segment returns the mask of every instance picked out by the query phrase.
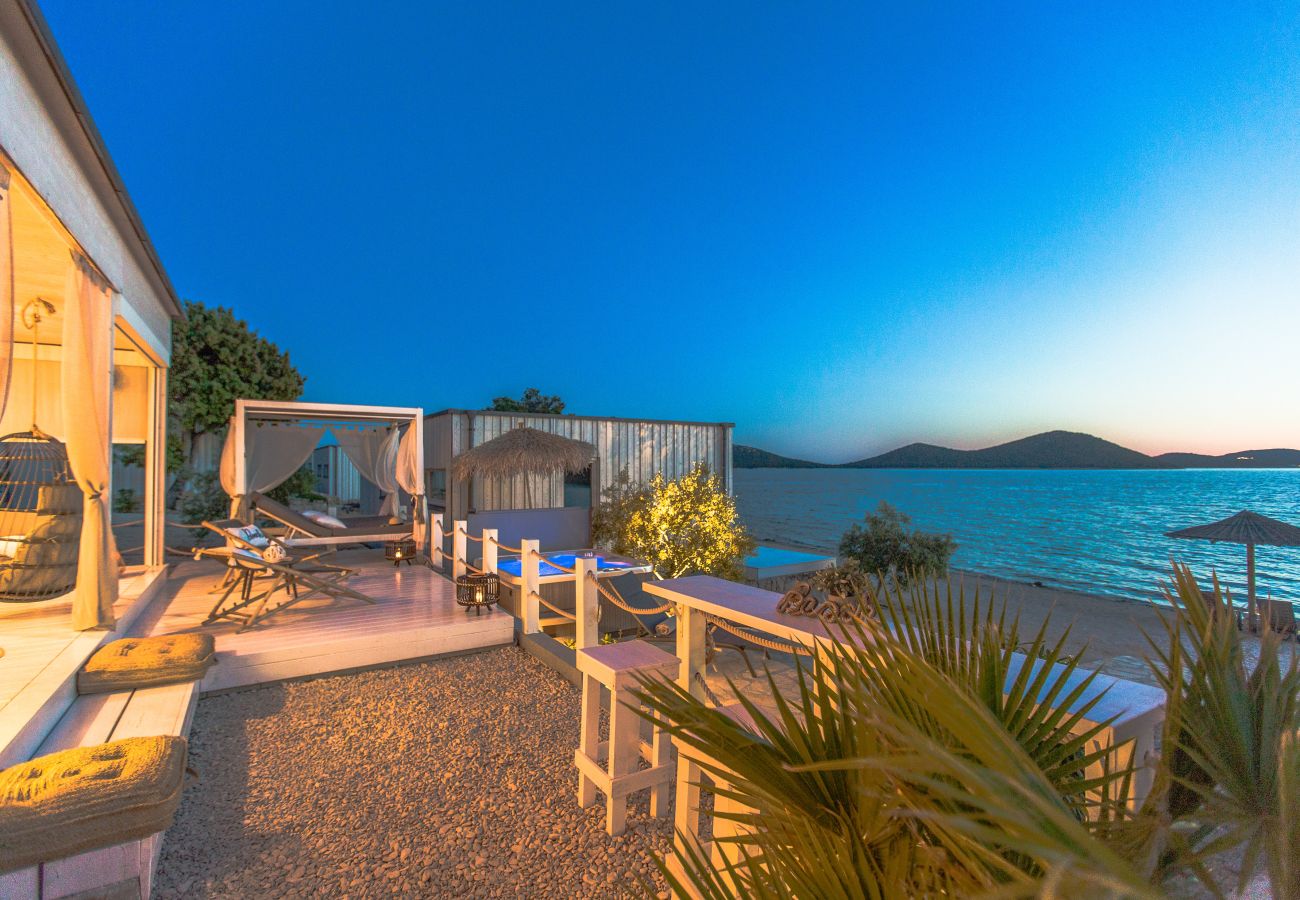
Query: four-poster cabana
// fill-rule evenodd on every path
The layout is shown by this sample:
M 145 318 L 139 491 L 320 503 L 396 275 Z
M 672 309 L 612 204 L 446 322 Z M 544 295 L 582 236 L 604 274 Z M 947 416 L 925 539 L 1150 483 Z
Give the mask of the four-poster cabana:
M 424 553 L 427 519 L 424 491 L 423 412 L 421 408 L 372 406 L 240 399 L 236 403 L 221 461 L 220 474 L 222 486 L 232 498 L 232 517 L 247 520 L 257 498 L 289 478 L 308 460 L 326 432 L 330 432 L 361 473 L 386 495 L 380 512 L 389 522 L 397 523 L 399 491 L 412 496 L 410 531 L 420 553 Z M 301 544 L 339 544 L 392 539 L 392 528 L 375 528 L 372 536 L 364 528 L 351 533 L 294 539 Z

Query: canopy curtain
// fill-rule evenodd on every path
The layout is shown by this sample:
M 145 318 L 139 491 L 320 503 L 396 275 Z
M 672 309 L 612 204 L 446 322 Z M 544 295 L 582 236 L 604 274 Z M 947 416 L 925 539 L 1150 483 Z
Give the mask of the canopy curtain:
M 223 448 L 219 474 L 223 489 L 232 497 L 232 513 L 239 518 L 244 509 L 248 494 L 264 493 L 278 486 L 295 473 L 309 458 L 325 432 L 325 428 L 316 426 L 284 425 L 249 422 L 245 424 L 243 453 L 245 462 L 245 475 L 243 489 L 235 482 L 235 460 L 240 448 L 234 446 L 235 428 L 230 428 Z
M 399 484 L 397 476 L 400 432 L 394 427 L 377 428 L 368 427 L 360 429 L 335 428 L 333 433 L 340 447 L 352 462 L 362 476 L 373 483 L 385 495 L 378 514 L 389 516 L 392 521 L 397 522 Z
M 14 279 L 11 222 L 10 193 L 11 174 L 0 161 L 0 419 L 3 419 L 11 384 L 15 317 L 14 300 Z
M 424 492 L 424 481 L 419 443 L 422 438 L 423 428 L 422 422 L 417 419 L 410 424 L 399 441 L 396 475 L 400 487 L 412 496 L 412 504 L 413 538 L 422 552 L 424 545 L 427 517 L 427 508 Z
M 85 257 L 75 252 L 68 273 L 64 295 L 64 310 L 61 396 L 66 444 L 71 469 L 85 497 L 77 576 L 72 608 L 73 627 L 82 630 L 115 626 L 113 607 L 117 597 L 116 565 L 119 558 L 112 533 L 108 493 L 111 461 L 110 431 L 112 371 L 112 303 L 108 284 Z

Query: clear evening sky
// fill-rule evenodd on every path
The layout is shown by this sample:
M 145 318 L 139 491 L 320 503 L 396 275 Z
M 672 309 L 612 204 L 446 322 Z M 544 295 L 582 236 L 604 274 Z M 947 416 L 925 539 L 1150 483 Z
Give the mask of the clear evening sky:
M 917 439 L 970 448 L 1055 427 L 1091 432 L 1148 452 L 1300 446 L 1300 12 L 1295 4 L 1025 4 L 1022 8 L 792 4 L 589 4 L 242 2 L 123 3 L 118 0 L 44 0 L 51 26 L 181 296 L 230 307 L 293 355 L 312 400 L 473 407 L 532 385 L 563 396 L 576 413 L 736 421 L 736 441 L 827 461 L 854 458 Z

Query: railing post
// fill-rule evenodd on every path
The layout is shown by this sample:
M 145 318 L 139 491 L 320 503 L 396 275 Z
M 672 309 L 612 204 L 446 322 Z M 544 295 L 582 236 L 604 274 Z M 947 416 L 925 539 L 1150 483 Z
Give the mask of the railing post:
M 434 513 L 431 517 L 431 543 L 430 558 L 431 564 L 442 570 L 444 564 L 444 558 L 445 534 L 443 526 L 443 513 Z
M 453 581 L 466 573 L 467 532 L 468 524 L 466 520 L 456 520 L 453 524 L 453 566 L 452 575 Z
M 520 607 L 523 621 L 522 630 L 524 634 L 534 634 L 540 632 L 540 605 L 537 599 L 537 593 L 540 589 L 539 581 L 540 575 L 540 541 L 535 540 L 521 540 L 521 587 Z
M 684 604 L 677 604 L 676 644 L 679 661 L 679 685 L 697 699 L 704 700 L 704 690 L 699 681 L 705 670 L 706 634 L 704 614 Z M 683 853 L 688 847 L 698 847 L 701 768 L 690 757 L 679 752 L 675 788 L 674 826 L 676 834 L 673 845 Z
M 598 646 L 600 642 L 599 627 L 599 592 L 596 585 L 589 576 L 594 576 L 597 561 L 591 557 L 578 557 L 575 561 L 575 599 L 576 649 L 581 650 L 586 648 Z
M 482 570 L 486 573 L 496 573 L 498 565 L 498 547 L 496 542 L 498 538 L 498 529 L 483 529 L 481 533 L 482 541 Z

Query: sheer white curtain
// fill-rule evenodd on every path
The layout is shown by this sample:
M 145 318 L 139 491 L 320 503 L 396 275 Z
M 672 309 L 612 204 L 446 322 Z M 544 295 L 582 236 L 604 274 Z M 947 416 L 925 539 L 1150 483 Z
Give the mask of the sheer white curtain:
M 333 433 L 340 447 L 352 462 L 362 476 L 373 483 L 385 495 L 379 513 L 397 522 L 399 481 L 397 477 L 400 435 L 396 427 L 381 428 L 369 427 L 358 429 L 334 428 Z
M 417 419 L 408 426 L 399 443 L 396 473 L 398 483 L 412 498 L 413 537 L 418 547 L 423 551 L 427 518 L 427 509 L 424 493 L 424 477 L 420 444 L 423 436 L 423 426 L 421 420 Z
M 11 223 L 10 190 L 11 175 L 7 168 L 0 162 L 0 419 L 2 419 L 7 403 L 11 380 L 15 314 L 14 303 L 14 280 Z
M 325 432 L 325 427 L 246 422 L 244 446 L 245 476 L 243 486 L 235 483 L 235 459 L 241 448 L 235 446 L 235 428 L 230 428 L 223 449 L 219 472 L 222 488 L 232 497 L 232 514 L 237 516 L 242 512 L 246 496 L 253 493 L 264 493 L 278 486 L 295 473 L 310 457 Z
M 108 491 L 110 476 L 110 420 L 112 373 L 112 302 L 108 285 L 85 257 L 74 253 L 64 292 L 64 309 L 61 398 L 67 450 L 72 471 L 85 497 L 77 577 L 72 609 L 74 629 L 83 630 L 101 627 L 112 628 L 115 623 L 113 607 L 117 597 L 117 552 L 111 527 Z

